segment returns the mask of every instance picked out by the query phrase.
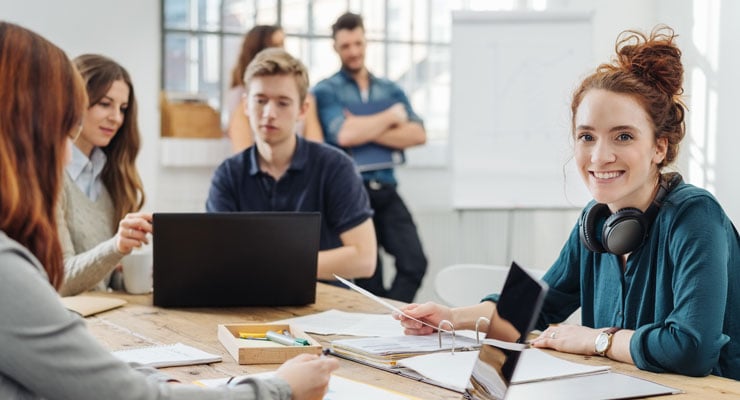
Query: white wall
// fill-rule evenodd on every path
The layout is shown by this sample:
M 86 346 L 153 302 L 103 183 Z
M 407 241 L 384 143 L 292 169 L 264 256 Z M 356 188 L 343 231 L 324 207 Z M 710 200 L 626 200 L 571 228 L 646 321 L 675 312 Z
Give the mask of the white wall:
M 738 153 L 740 149 L 740 135 L 738 131 L 738 111 L 740 107 L 738 96 L 740 92 L 740 51 L 738 51 L 738 38 L 740 38 L 740 25 L 736 22 L 740 14 L 740 2 L 736 1 L 724 0 L 721 7 L 720 18 L 719 46 L 721 50 L 717 80 L 718 96 L 718 114 L 716 130 L 717 134 L 716 194 L 737 227 L 740 222 L 740 180 L 737 175 L 740 168 L 738 161 Z
M 158 95 L 160 86 L 161 44 L 159 0 L 100 1 L 86 0 L 67 0 L 63 1 L 43 0 L 0 0 L 0 19 L 18 24 L 37 32 L 64 50 L 70 58 L 86 53 L 98 53 L 113 58 L 127 69 L 133 80 L 139 108 L 139 124 L 142 135 L 142 148 L 137 162 L 149 200 L 146 207 L 151 209 L 152 199 L 156 199 L 159 164 L 159 120 Z
M 87 52 L 98 52 L 116 59 L 128 69 L 134 81 L 140 106 L 140 125 L 143 135 L 143 148 L 138 161 L 149 200 L 146 207 L 151 210 L 202 210 L 212 168 L 184 168 L 162 167 L 159 162 L 159 116 L 158 103 L 161 43 L 159 0 L 131 0 L 123 2 L 80 0 L 0 0 L 0 18 L 34 29 L 64 49 L 72 57 Z M 458 262 L 509 263 L 513 258 L 530 267 L 547 267 L 552 262 L 575 220 L 576 211 L 528 210 L 495 210 L 459 213 L 451 208 L 451 173 L 447 167 L 425 168 L 406 168 L 399 169 L 400 190 L 415 216 L 430 262 L 430 270 L 417 300 L 433 299 L 432 280 L 435 272 L 446 265 Z M 740 2 L 728 0 L 625 0 L 618 2 L 610 0 L 550 0 L 549 4 L 569 10 L 593 10 L 595 64 L 610 59 L 616 35 L 626 28 L 649 29 L 660 21 L 673 25 L 681 36 L 682 44 L 692 42 L 694 4 L 713 4 L 721 8 L 719 65 L 712 77 L 711 86 L 717 90 L 718 103 L 712 124 L 716 135 L 716 155 L 710 181 L 720 201 L 735 222 L 740 222 L 740 187 L 737 183 L 735 153 L 740 144 L 734 117 L 740 107 L 737 95 L 740 91 L 740 55 L 736 47 L 736 38 L 740 37 L 740 27 L 734 20 L 740 13 Z M 701 61 L 699 56 L 687 50 L 684 58 L 688 70 Z M 683 153 L 680 165 L 684 170 L 688 164 Z

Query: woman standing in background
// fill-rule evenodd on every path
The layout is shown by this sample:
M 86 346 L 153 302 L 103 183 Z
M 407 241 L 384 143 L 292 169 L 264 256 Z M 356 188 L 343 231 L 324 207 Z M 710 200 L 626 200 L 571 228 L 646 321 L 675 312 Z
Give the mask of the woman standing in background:
M 238 153 L 251 146 L 254 142 L 251 129 L 246 114 L 244 75 L 248 65 L 261 50 L 271 47 L 284 47 L 285 34 L 281 27 L 274 25 L 256 25 L 245 36 L 237 62 L 232 70 L 231 79 L 231 87 L 226 97 L 225 107 L 228 112 L 229 118 L 226 134 L 231 140 L 234 153 Z M 304 122 L 298 129 L 300 134 L 310 140 L 323 142 L 323 135 L 317 113 L 315 101 L 312 96 L 308 96 L 306 100 L 309 105 Z
M 116 62 L 101 55 L 88 54 L 77 57 L 74 61 L 86 84 L 89 105 L 82 124 L 82 131 L 74 144 L 71 162 L 67 165 L 57 221 L 64 258 L 65 281 L 60 290 L 61 295 L 72 295 L 89 290 L 123 289 L 122 275 L 118 266 L 123 256 L 148 242 L 147 235 L 152 232 L 151 213 L 138 213 L 144 202 L 143 186 L 135 164 L 141 141 L 138 127 L 136 99 L 132 82 L 128 72 Z

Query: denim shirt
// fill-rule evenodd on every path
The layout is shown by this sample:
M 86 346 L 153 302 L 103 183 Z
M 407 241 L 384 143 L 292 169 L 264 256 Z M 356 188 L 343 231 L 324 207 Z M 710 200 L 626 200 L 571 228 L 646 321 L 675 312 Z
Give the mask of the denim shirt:
M 316 99 L 320 122 L 324 133 L 326 142 L 338 147 L 338 134 L 345 120 L 345 109 L 348 104 L 359 103 L 363 101 L 358 84 L 346 70 L 342 69 L 332 76 L 321 81 L 313 88 L 312 92 Z M 422 119 L 414 112 L 407 97 L 401 88 L 392 81 L 369 74 L 370 85 L 367 102 L 373 102 L 393 100 L 404 104 L 410 122 L 423 123 Z M 397 184 L 392 168 L 378 170 L 363 172 L 362 176 L 364 181 L 376 180 L 382 183 Z

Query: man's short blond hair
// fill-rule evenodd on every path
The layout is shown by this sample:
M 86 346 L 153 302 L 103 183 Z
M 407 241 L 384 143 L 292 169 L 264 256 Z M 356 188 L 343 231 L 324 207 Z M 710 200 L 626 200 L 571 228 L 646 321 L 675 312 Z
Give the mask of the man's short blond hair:
M 304 64 L 299 60 L 295 58 L 282 48 L 266 48 L 258 53 L 248 66 L 245 73 L 244 78 L 245 85 L 248 89 L 250 81 L 255 77 L 283 75 L 290 75 L 294 77 L 296 82 L 301 103 L 305 101 L 309 85 L 308 73 Z

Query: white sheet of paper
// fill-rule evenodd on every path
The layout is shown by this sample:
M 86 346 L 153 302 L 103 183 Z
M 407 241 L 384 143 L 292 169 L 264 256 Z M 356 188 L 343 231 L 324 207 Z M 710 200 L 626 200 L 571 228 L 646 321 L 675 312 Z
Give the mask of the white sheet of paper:
M 512 377 L 512 383 L 522 383 L 563 377 L 567 376 L 591 374 L 608 371 L 610 366 L 599 366 L 582 364 L 562 359 L 548 354 L 541 350 L 532 348 L 523 351 L 516 368 Z
M 424 325 L 446 332 L 452 332 L 452 331 L 434 326 L 426 322 L 413 317 L 405 313 L 398 308 L 389 303 L 381 298 L 358 286 L 347 280 L 334 274 L 334 277 L 347 286 L 352 289 L 358 292 L 389 309 L 408 318 L 418 322 Z
M 380 387 L 370 385 L 356 381 L 332 375 L 330 381 L 328 391 L 323 398 L 323 400 L 375 400 L 379 399 L 390 400 L 418 400 L 417 398 L 386 390 Z M 219 378 L 215 379 L 205 379 L 196 381 L 196 384 L 207 387 L 219 387 L 227 384 L 229 378 Z M 273 375 L 274 371 L 249 375 L 258 378 L 267 378 Z M 232 381 L 238 381 L 247 377 L 247 375 L 243 376 L 237 377 Z
M 567 377 L 513 385 L 509 389 L 506 394 L 506 400 L 524 400 L 535 399 L 562 400 L 620 399 L 630 399 L 680 393 L 682 391 L 646 380 L 610 371 L 599 373 Z
M 448 352 L 435 353 L 407 358 L 399 361 L 399 365 L 412 369 L 421 375 L 427 378 L 449 387 L 456 391 L 463 392 L 468 385 L 472 371 L 480 351 L 465 351 L 463 352 L 455 352 L 454 355 Z
M 481 341 L 485 344 L 491 345 L 499 348 L 516 351 L 522 351 L 529 348 L 529 344 L 512 342 L 508 342 L 496 339 L 490 338 L 486 338 Z
M 319 313 L 277 321 L 275 323 L 282 323 L 294 325 L 307 332 L 325 335 L 344 335 L 361 336 L 390 337 L 403 335 L 403 327 L 389 314 L 380 314 L 358 313 L 346 312 L 333 309 Z
M 436 353 L 407 358 L 399 361 L 400 365 L 412 369 L 421 375 L 425 377 L 438 382 L 455 390 L 462 391 L 468 386 L 469 379 L 478 356 L 479 351 L 469 351 L 465 352 L 457 352 L 453 355 L 448 352 Z M 538 349 L 529 348 L 523 351 L 511 380 L 512 384 L 520 384 L 537 381 L 563 378 L 569 376 L 579 376 L 600 373 L 609 371 L 609 366 L 594 366 L 572 362 L 548 354 Z
M 389 391 L 379 387 L 365 384 L 360 382 L 332 375 L 328 391 L 322 400 L 376 400 L 380 399 L 387 400 L 408 400 L 416 398 L 398 393 Z

